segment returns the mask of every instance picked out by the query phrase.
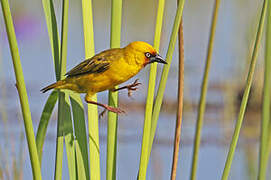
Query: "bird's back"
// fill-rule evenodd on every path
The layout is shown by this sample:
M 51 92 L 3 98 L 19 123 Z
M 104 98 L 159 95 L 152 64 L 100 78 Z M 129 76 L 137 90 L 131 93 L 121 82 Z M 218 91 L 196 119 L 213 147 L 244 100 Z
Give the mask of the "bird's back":
M 67 83 L 74 84 L 72 90 L 83 93 L 89 91 L 94 92 L 98 92 L 113 88 L 113 87 L 126 81 L 132 77 L 137 74 L 142 67 L 135 63 L 135 59 L 137 58 L 136 53 L 132 52 L 133 51 L 128 51 L 123 48 L 115 48 L 117 49 L 112 49 L 104 51 L 96 55 L 91 58 L 84 61 L 75 67 L 67 73 L 67 77 L 66 79 Z

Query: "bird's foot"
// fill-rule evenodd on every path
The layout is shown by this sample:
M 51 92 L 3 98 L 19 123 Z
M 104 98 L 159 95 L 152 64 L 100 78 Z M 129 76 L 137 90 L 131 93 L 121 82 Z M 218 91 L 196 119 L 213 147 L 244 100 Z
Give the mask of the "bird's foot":
M 125 113 L 125 111 L 120 108 L 116 107 L 112 107 L 112 106 L 105 105 L 104 108 L 109 111 L 119 114 L 121 113 Z
M 125 113 L 125 111 L 120 108 L 110 106 L 106 105 L 102 106 L 104 107 L 104 110 L 99 114 L 99 118 L 102 118 L 104 115 L 106 111 L 108 111 L 113 112 L 118 114 Z
M 138 87 L 136 87 L 142 83 L 138 82 L 139 79 L 136 79 L 132 84 L 121 87 L 116 89 L 112 89 L 111 91 L 115 92 L 120 90 L 127 89 L 128 89 L 128 97 L 131 97 L 132 93 L 132 91 L 134 91 L 138 89 Z
M 136 79 L 133 83 L 134 84 L 128 85 L 127 84 L 128 93 L 128 97 L 131 97 L 132 95 L 132 91 L 136 91 L 138 89 L 137 85 L 138 86 L 142 83 L 138 82 L 139 80 L 140 79 Z
M 106 104 L 99 103 L 91 100 L 88 100 L 86 97 L 85 100 L 87 103 L 96 105 L 102 107 L 106 110 L 119 114 L 120 113 L 125 113 L 125 111 L 120 108 L 110 106 Z M 104 111 L 99 115 L 100 118 L 101 114 L 103 116 L 105 112 Z

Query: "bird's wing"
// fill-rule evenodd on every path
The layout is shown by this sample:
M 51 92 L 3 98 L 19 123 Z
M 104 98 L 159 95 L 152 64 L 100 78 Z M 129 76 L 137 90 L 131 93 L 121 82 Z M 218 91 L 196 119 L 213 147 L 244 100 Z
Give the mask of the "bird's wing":
M 108 59 L 101 55 L 97 55 L 91 58 L 87 59 L 79 64 L 68 72 L 65 74 L 69 77 L 86 74 L 97 73 L 101 73 L 109 69 L 109 67 L 110 63 Z

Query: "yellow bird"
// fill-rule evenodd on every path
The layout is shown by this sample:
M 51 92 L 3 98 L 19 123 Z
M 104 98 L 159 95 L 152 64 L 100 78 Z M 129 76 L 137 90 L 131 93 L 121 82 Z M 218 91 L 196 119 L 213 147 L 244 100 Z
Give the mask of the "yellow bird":
M 120 113 L 124 111 L 119 108 L 112 107 L 105 104 L 100 103 L 92 101 L 91 98 L 95 93 L 100 92 L 106 90 L 117 91 L 123 89 L 128 89 L 128 95 L 130 96 L 131 91 L 137 90 L 136 86 L 140 84 L 137 79 L 133 84 L 116 89 L 114 87 L 126 81 L 134 76 L 144 67 L 148 64 L 155 62 L 167 64 L 163 59 L 152 46 L 145 42 L 139 41 L 135 41 L 123 48 L 117 48 L 106 50 L 96 55 L 91 58 L 85 60 L 66 73 L 66 78 L 57 82 L 46 87 L 41 90 L 44 93 L 51 89 L 68 89 L 74 91 L 78 93 L 86 93 L 85 100 L 88 103 L 94 104 L 102 107 L 109 111 Z

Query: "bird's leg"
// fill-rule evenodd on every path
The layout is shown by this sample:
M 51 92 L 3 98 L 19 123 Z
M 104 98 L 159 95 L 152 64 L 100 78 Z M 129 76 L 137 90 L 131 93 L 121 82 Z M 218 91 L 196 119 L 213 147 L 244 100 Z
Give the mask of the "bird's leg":
M 86 99 L 86 102 L 92 104 L 96 104 L 94 105 L 100 106 L 104 108 L 109 111 L 116 113 L 122 113 L 126 112 L 122 110 L 122 109 L 114 107 L 104 104 L 89 100 Z
M 132 91 L 134 91 L 138 89 L 138 87 L 136 87 L 142 83 L 138 82 L 139 79 L 136 79 L 132 84 L 121 87 L 116 89 L 112 89 L 113 92 L 120 91 L 118 90 L 128 89 L 128 96 L 131 97 L 132 93 Z

